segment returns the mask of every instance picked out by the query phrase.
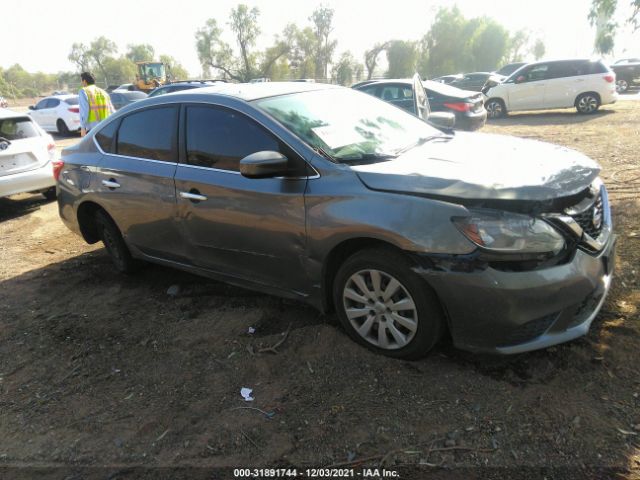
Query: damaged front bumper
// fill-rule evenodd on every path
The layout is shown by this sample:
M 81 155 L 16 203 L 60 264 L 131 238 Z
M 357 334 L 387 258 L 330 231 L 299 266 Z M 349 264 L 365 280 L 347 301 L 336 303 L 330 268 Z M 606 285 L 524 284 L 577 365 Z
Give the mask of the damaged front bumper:
M 564 264 L 536 270 L 519 272 L 498 270 L 490 266 L 469 271 L 456 271 L 452 269 L 420 268 L 416 270 L 438 294 L 448 316 L 450 330 L 456 347 L 469 351 L 505 354 L 513 354 L 536 350 L 572 340 L 586 334 L 590 326 L 603 304 L 610 287 L 613 273 L 616 237 L 610 234 L 598 254 L 577 248 L 571 260 Z

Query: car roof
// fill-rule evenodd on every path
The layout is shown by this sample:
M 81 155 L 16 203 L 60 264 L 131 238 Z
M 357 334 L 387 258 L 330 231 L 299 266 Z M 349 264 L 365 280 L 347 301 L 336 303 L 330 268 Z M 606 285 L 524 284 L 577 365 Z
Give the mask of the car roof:
M 189 96 L 214 94 L 234 97 L 246 101 L 250 101 L 262 98 L 319 90 L 345 88 L 335 85 L 318 83 L 302 82 L 259 82 L 255 83 L 242 83 L 236 84 L 220 83 L 205 87 L 192 90 L 185 90 L 169 93 L 163 96 L 164 97 L 180 95 Z
M 75 98 L 79 96 L 76 94 L 66 94 L 64 95 L 53 95 L 46 97 L 45 98 L 45 99 L 49 98 L 53 98 L 58 99 L 62 101 L 66 100 L 70 98 Z
M 19 117 L 22 117 L 32 119 L 26 113 L 14 111 L 14 110 L 3 108 L 4 109 L 0 109 L 0 119 Z

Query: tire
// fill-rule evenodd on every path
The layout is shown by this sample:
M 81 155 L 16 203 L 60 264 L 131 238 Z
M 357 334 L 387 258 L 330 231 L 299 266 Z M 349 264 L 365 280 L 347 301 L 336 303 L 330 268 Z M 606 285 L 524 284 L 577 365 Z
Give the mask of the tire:
M 56 123 L 58 133 L 62 136 L 68 136 L 70 135 L 70 131 L 68 127 L 67 126 L 65 121 L 61 119 L 58 119 Z
M 629 88 L 629 82 L 625 79 L 620 78 L 616 82 L 616 91 L 619 93 L 626 93 Z
M 57 197 L 56 191 L 56 187 L 50 187 L 50 188 L 46 190 L 42 193 L 46 200 L 51 201 L 55 200 Z
M 505 103 L 500 99 L 494 98 L 488 100 L 485 105 L 485 109 L 487 110 L 487 117 L 492 119 L 504 117 L 507 113 Z
M 95 217 L 95 221 L 98 233 L 117 270 L 122 273 L 132 273 L 137 269 L 138 265 L 131 255 L 130 251 L 126 245 L 118 228 L 110 217 L 103 211 L 97 211 Z
M 596 112 L 600 106 L 600 99 L 596 94 L 592 93 L 583 93 L 577 97 L 575 104 L 578 113 L 583 114 L 591 114 Z
M 431 350 L 441 337 L 444 329 L 444 316 L 437 297 L 424 280 L 412 271 L 412 263 L 402 254 L 389 249 L 368 249 L 357 253 L 348 258 L 339 269 L 334 280 L 333 299 L 338 318 L 350 337 L 359 343 L 376 352 L 387 356 L 411 360 L 423 357 Z

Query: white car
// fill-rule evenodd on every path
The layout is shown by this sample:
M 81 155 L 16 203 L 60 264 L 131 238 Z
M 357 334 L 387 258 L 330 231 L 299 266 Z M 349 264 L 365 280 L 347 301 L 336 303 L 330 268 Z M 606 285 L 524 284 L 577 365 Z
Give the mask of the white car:
M 68 135 L 72 132 L 78 132 L 80 128 L 79 99 L 78 95 L 63 95 L 61 96 L 53 96 L 47 97 L 41 100 L 34 106 L 29 107 L 29 114 L 45 131 L 52 132 L 57 132 L 62 135 Z
M 617 99 L 615 73 L 601 61 L 579 60 L 562 60 L 531 63 L 519 68 L 503 82 L 482 90 L 486 96 L 485 107 L 490 118 L 497 118 L 513 111 L 575 107 L 579 113 L 593 113 L 602 105 L 614 103 Z
M 41 192 L 48 199 L 53 199 L 56 195 L 54 173 L 54 165 L 59 164 L 59 155 L 52 137 L 44 131 L 27 115 L 10 110 L 2 109 L 0 113 L 0 198 L 15 194 L 27 192 Z
M 119 86 L 115 89 L 112 91 L 117 92 L 125 92 L 135 90 L 135 86 L 131 83 L 126 83 Z

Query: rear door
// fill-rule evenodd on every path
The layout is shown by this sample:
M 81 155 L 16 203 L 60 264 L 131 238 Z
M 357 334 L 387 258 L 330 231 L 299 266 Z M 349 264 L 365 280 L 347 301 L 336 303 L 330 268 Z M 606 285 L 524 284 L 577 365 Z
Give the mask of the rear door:
M 42 116 L 44 124 L 48 129 L 53 130 L 57 129 L 56 122 L 58 118 L 58 112 L 57 110 L 60 105 L 60 99 L 54 98 L 49 98 L 45 107 L 42 112 Z
M 307 278 L 301 262 L 306 243 L 304 195 L 307 182 L 306 163 L 272 133 L 243 113 L 226 107 L 210 105 L 186 105 L 183 109 L 184 127 L 183 152 L 184 164 L 179 165 L 175 176 L 179 216 L 192 261 L 195 265 L 227 276 L 287 290 L 300 290 Z M 239 173 L 239 161 L 249 154 L 264 150 L 280 152 L 289 158 L 291 175 L 286 178 L 248 179 Z M 288 265 L 287 271 L 296 273 L 282 275 L 284 265 Z
M 581 62 L 571 61 L 561 61 L 559 62 L 553 62 L 549 64 L 548 78 L 546 83 L 544 104 L 546 108 L 561 108 L 570 107 L 574 104 L 576 97 L 580 91 L 584 91 L 586 79 L 584 75 L 580 75 L 579 68 Z
M 129 245 L 152 257 L 175 261 L 185 260 L 184 249 L 176 221 L 176 198 L 173 178 L 178 164 L 177 142 L 178 106 L 157 106 L 135 111 L 119 120 L 109 124 L 98 132 L 96 138 L 105 152 L 105 158 L 101 161 L 96 175 L 99 201 L 115 221 Z M 108 132 L 117 128 L 117 134 Z

